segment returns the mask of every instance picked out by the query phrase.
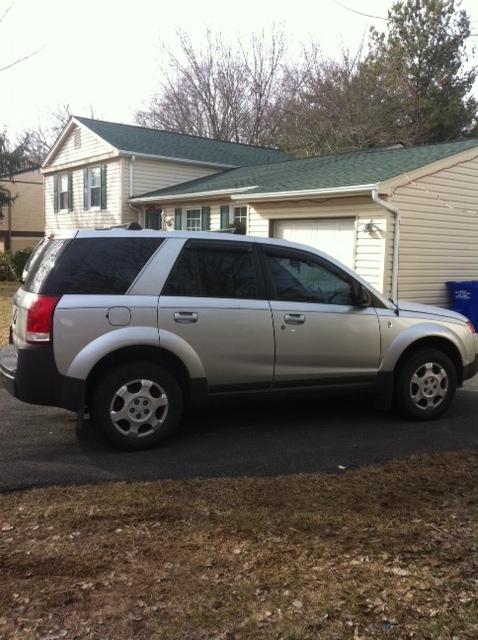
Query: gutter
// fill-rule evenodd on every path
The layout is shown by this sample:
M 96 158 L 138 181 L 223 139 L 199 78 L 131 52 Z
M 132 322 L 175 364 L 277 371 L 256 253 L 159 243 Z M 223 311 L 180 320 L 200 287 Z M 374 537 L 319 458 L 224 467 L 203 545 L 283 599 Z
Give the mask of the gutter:
M 291 200 L 302 199 L 305 197 L 330 196 L 335 196 L 365 193 L 368 193 L 378 186 L 375 184 L 366 184 L 362 185 L 355 185 L 343 187 L 313 189 L 286 191 L 266 192 L 248 195 L 240 195 L 231 194 L 231 200 L 247 200 L 251 202 L 267 200 L 282 200 L 287 199 Z
M 396 306 L 396 312 L 398 316 L 398 269 L 399 251 L 400 229 L 400 215 L 399 211 L 386 201 L 380 198 L 378 192 L 378 188 L 374 187 L 372 190 L 372 199 L 375 203 L 389 211 L 394 215 L 395 223 L 393 245 L 392 268 L 392 281 L 391 300 Z
M 161 196 L 161 194 L 143 197 L 139 196 L 130 199 L 131 202 L 136 203 L 159 202 L 161 203 L 171 201 L 176 201 L 191 200 L 210 197 L 230 195 L 232 200 L 232 191 L 229 187 L 228 189 L 214 190 L 190 193 L 169 195 Z M 234 192 L 245 191 L 256 188 L 254 184 L 253 186 L 245 187 L 238 189 L 234 189 Z M 247 196 L 245 196 L 246 200 Z

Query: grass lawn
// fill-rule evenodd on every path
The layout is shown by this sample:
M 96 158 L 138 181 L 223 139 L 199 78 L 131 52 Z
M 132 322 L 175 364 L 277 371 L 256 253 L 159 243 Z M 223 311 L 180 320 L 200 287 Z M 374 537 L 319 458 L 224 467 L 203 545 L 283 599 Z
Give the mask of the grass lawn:
M 0 495 L 0 638 L 96 638 L 104 640 L 124 638 L 181 640 L 302 639 L 476 639 L 478 635 L 477 569 L 478 521 L 478 453 L 467 452 L 420 457 L 347 472 L 339 475 L 309 475 L 285 477 L 171 481 L 38 490 Z
M 16 282 L 10 282 L 0 281 L 0 345 L 5 344 L 8 340 L 8 333 L 11 317 L 12 297 L 20 285 Z

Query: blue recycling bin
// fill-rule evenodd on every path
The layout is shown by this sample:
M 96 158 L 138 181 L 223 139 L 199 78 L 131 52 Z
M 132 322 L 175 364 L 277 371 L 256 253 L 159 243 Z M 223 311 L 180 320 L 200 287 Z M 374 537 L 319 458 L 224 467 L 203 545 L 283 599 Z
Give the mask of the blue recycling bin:
M 475 327 L 478 327 L 478 281 L 449 281 L 445 283 L 451 295 L 453 304 L 452 306 L 453 310 L 458 312 L 469 318 Z

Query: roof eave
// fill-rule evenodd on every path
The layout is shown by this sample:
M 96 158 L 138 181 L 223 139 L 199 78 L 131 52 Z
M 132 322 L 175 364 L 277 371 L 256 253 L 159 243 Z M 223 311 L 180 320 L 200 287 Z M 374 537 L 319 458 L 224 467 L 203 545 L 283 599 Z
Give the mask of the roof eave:
M 212 167 L 220 169 L 231 169 L 236 168 L 240 165 L 221 164 L 208 161 L 204 161 L 182 158 L 153 154 L 123 150 L 119 150 L 119 156 L 141 158 L 155 160 L 162 160 L 170 162 L 174 162 L 184 164 L 190 164 L 209 167 Z

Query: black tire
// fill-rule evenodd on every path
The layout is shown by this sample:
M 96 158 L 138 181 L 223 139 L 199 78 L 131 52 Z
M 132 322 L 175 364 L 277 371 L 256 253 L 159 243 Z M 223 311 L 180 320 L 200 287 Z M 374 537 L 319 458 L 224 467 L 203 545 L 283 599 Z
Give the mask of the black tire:
M 166 369 L 148 361 L 130 361 L 115 367 L 99 380 L 93 392 L 90 407 L 91 417 L 93 426 L 101 430 L 105 437 L 122 450 L 140 450 L 154 447 L 164 440 L 177 426 L 181 418 L 183 406 L 183 395 L 180 387 L 175 378 Z M 122 395 L 129 400 L 125 402 L 119 393 L 123 387 Z M 116 413 L 115 422 L 110 414 L 112 410 Z M 167 403 L 156 407 L 158 402 Z M 145 380 L 149 385 L 142 385 Z
M 402 362 L 396 372 L 395 389 L 395 406 L 400 413 L 407 418 L 420 421 L 433 420 L 446 412 L 454 397 L 457 385 L 457 374 L 455 366 L 451 359 L 444 353 L 437 349 L 424 349 L 414 352 Z M 432 395 L 438 384 L 440 388 L 435 397 L 424 397 L 423 390 Z M 412 378 L 418 371 L 418 375 L 415 379 L 420 381 L 422 388 L 417 384 L 412 384 Z M 440 369 L 446 373 L 446 380 L 439 380 L 438 376 L 442 375 Z M 435 365 L 432 369 L 425 369 L 428 363 Z M 430 386 L 424 387 L 425 383 Z

